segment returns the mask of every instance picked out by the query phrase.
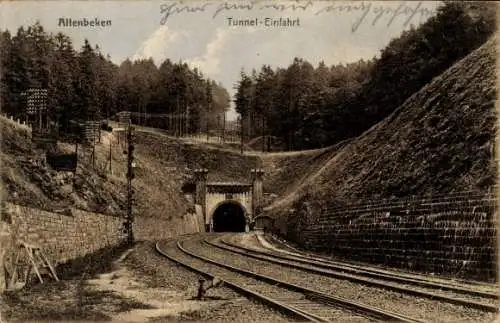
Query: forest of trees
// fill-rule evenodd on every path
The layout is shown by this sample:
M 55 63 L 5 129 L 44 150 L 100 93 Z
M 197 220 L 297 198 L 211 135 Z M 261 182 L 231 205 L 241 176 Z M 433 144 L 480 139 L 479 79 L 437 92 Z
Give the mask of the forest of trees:
M 245 139 L 273 137 L 274 144 L 288 150 L 310 149 L 327 146 L 358 135 L 389 115 L 408 98 L 439 74 L 485 42 L 496 29 L 495 3 L 482 2 L 445 2 L 436 15 L 417 28 L 412 28 L 391 41 L 378 57 L 370 60 L 329 66 L 321 62 L 315 67 L 304 59 L 295 58 L 289 67 L 272 69 L 268 64 L 246 74 L 242 69 L 240 78 L 235 86 L 236 92 L 234 100 L 236 111 L 240 114 Z M 174 63 L 167 59 L 157 67 L 151 59 L 131 61 L 127 59 L 118 66 L 102 53 L 98 45 L 92 46 L 87 40 L 79 50 L 75 49 L 70 38 L 62 33 L 48 34 L 37 22 L 34 26 L 19 28 L 14 36 L 8 31 L 1 31 L 0 40 L 1 57 L 0 96 L 1 111 L 22 119 L 26 108 L 26 98 L 21 94 L 29 88 L 48 88 L 48 105 L 51 120 L 55 120 L 66 129 L 70 120 L 78 122 L 108 118 L 120 111 L 133 111 L 142 114 L 134 122 L 156 127 L 167 128 L 175 133 L 193 133 L 218 127 L 224 112 L 228 110 L 231 98 L 223 87 L 182 62 Z M 158 117 L 166 114 L 177 116 L 190 121 L 172 122 L 172 118 Z M 157 117 L 144 118 L 147 113 Z
M 1 64 L 0 82 L 1 86 L 0 96 L 2 112 L 23 119 L 26 109 L 26 98 L 21 94 L 29 88 L 43 88 L 48 90 L 48 108 L 50 119 L 58 122 L 62 129 L 66 129 L 70 121 L 80 122 L 88 120 L 98 120 L 108 118 L 120 111 L 129 111 L 152 114 L 167 114 L 188 117 L 189 123 L 182 129 L 191 133 L 207 128 L 207 119 L 214 126 L 218 117 L 229 109 L 230 97 L 224 88 L 212 80 L 205 77 L 196 69 L 191 69 L 183 62 L 174 63 L 167 59 L 158 68 L 151 59 L 131 61 L 127 59 L 118 66 L 102 53 L 98 45 L 94 47 L 86 40 L 80 50 L 75 49 L 70 38 L 62 33 L 48 34 L 40 24 L 36 23 L 32 26 L 19 28 L 14 36 L 8 31 L 2 31 L 0 36 Z M 166 128 L 178 126 L 170 123 L 166 118 L 157 117 L 139 120 L 143 124 Z
M 367 61 L 360 61 L 345 65 L 341 64 L 329 67 L 322 63 L 315 67 L 303 59 L 295 58 L 290 66 L 274 70 L 268 66 L 262 66 L 259 72 L 254 70 L 249 74 L 242 71 L 240 79 L 235 87 L 237 91 L 234 100 L 237 112 L 242 116 L 245 135 L 248 139 L 259 136 L 271 136 L 281 143 L 283 149 L 292 150 L 317 148 L 333 144 L 345 139 L 357 136 L 386 117 L 414 93 L 449 67 L 485 42 L 494 33 L 496 26 L 495 3 L 477 2 L 464 3 L 454 2 L 447 2 L 438 9 L 437 15 L 420 26 L 406 31 L 398 38 L 393 39 L 377 58 Z

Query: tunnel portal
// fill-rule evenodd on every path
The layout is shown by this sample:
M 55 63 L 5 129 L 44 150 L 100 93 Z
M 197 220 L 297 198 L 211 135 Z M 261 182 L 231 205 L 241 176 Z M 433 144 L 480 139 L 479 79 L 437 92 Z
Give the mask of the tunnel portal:
M 239 205 L 235 203 L 228 202 L 220 205 L 215 211 L 213 215 L 213 232 L 245 232 L 246 221 L 244 212 L 243 208 Z

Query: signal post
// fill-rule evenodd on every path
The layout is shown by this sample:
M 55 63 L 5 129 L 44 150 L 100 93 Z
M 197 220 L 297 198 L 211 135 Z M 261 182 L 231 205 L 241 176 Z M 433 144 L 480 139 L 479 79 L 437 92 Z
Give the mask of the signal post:
M 127 209 L 126 220 L 124 223 L 124 230 L 127 235 L 127 242 L 131 245 L 134 241 L 133 226 L 134 219 L 133 214 L 133 204 L 134 200 L 132 182 L 135 176 L 133 169 L 134 167 L 134 155 L 133 155 L 135 147 L 133 141 L 133 128 L 129 122 L 127 129 L 127 145 L 128 143 L 127 151 L 123 151 L 127 156 Z

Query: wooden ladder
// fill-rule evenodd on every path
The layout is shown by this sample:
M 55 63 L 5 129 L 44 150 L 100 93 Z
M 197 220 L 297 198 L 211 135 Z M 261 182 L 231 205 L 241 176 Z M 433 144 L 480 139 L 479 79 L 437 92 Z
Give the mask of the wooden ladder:
M 48 269 L 49 274 L 54 280 L 59 281 L 59 280 L 53 266 L 47 258 L 42 250 L 39 246 L 31 244 L 22 241 L 17 244 L 19 248 L 15 257 L 14 264 L 13 272 L 11 276 L 10 282 L 10 286 L 13 287 L 18 283 L 18 272 L 20 267 L 28 267 L 24 275 L 24 281 L 20 282 L 24 285 L 27 283 L 30 276 L 31 270 L 34 270 L 41 284 L 43 284 L 43 279 L 40 272 L 40 269 L 44 268 Z M 29 262 L 27 265 L 21 262 L 20 261 L 23 251 L 26 255 Z

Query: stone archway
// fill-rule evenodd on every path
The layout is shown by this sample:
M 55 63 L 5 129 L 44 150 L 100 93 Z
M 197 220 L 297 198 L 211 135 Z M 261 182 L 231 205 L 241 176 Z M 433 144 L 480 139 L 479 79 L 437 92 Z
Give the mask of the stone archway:
M 253 169 L 251 172 L 252 183 L 236 182 L 207 182 L 208 169 L 197 169 L 195 172 L 195 204 L 199 205 L 200 214 L 204 220 L 206 232 L 214 231 L 214 215 L 217 210 L 217 216 L 219 223 L 217 231 L 223 230 L 240 231 L 243 222 L 240 216 L 242 209 L 245 220 L 245 227 L 244 231 L 248 231 L 253 221 L 253 217 L 261 213 L 262 209 L 262 197 L 263 193 L 262 186 L 262 179 L 264 172 L 262 169 Z M 226 223 L 234 220 L 220 221 L 224 216 L 224 211 L 226 214 L 238 214 L 233 224 L 226 227 L 220 223 Z M 235 202 L 241 209 L 234 207 L 226 206 L 222 207 L 222 211 L 217 209 L 223 204 L 230 204 Z
M 226 201 L 217 206 L 213 213 L 212 218 L 212 227 L 214 232 L 245 232 L 247 227 L 247 221 L 245 211 L 243 207 L 239 203 L 231 201 Z

